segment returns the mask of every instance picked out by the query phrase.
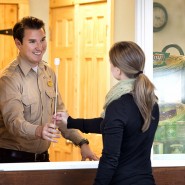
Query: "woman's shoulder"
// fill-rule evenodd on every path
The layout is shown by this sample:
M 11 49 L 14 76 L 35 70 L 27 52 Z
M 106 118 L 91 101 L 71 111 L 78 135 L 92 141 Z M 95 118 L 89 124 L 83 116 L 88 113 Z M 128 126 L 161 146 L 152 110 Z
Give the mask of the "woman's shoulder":
M 130 94 L 125 94 L 123 95 L 119 98 L 111 102 L 107 108 L 107 112 L 114 113 L 127 112 L 128 108 L 128 107 L 132 106 L 133 102 L 134 102 L 133 99 L 132 95 Z
M 120 103 L 124 105 L 129 105 L 127 104 L 135 106 L 136 105 L 134 99 L 133 95 L 130 93 L 126 93 L 128 94 L 125 94 L 121 96 L 119 102 L 120 100 Z

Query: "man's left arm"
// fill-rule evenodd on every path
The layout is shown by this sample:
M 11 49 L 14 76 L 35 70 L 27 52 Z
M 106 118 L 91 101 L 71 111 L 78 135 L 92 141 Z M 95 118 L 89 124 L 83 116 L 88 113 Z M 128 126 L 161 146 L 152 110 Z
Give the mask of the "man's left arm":
M 89 142 L 83 137 L 82 136 L 76 129 L 67 129 L 67 125 L 64 124 L 63 123 L 59 129 L 61 133 L 64 138 L 69 140 L 73 142 L 75 145 L 80 147 L 81 151 L 82 160 L 87 160 L 85 159 L 94 160 L 99 160 L 99 159 L 91 150 L 89 146 Z M 58 94 L 58 99 L 57 112 L 60 111 L 64 111 L 66 110 L 60 94 L 59 92 Z

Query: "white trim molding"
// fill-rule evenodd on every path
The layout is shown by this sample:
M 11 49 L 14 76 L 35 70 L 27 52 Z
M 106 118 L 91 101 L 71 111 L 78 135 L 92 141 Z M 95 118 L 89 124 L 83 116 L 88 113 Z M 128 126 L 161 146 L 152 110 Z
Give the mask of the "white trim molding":
M 136 42 L 144 51 L 146 56 L 145 73 L 152 81 L 153 75 L 153 0 L 135 0 L 136 8 L 135 21 L 136 19 L 136 27 L 135 34 Z

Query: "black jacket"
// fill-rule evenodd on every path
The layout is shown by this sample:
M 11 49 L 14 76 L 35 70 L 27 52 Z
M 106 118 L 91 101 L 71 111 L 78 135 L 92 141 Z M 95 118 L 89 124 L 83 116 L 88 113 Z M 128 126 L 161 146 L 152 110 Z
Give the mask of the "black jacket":
M 155 104 L 152 114 L 153 120 L 152 118 L 151 124 L 148 130 L 144 134 L 141 130 L 143 123 L 143 119 L 135 102 L 131 94 L 125 94 L 120 98 L 112 102 L 107 108 L 104 119 L 100 118 L 88 119 L 74 119 L 70 117 L 68 119 L 68 128 L 75 128 L 80 130 L 85 133 L 101 133 L 103 140 L 103 148 L 95 180 L 94 185 L 155 185 L 155 182 L 153 178 L 150 158 L 151 150 L 152 145 L 159 120 L 159 109 L 158 104 Z

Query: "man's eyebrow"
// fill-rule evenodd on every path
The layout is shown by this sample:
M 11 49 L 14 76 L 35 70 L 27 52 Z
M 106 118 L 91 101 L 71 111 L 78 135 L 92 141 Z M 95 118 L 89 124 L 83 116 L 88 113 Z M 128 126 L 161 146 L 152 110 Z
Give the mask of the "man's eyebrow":
M 37 39 L 27 39 L 30 41 L 35 41 Z
M 31 41 L 36 41 L 36 39 L 31 39 L 33 38 L 27 40 Z M 46 39 L 46 36 L 45 36 L 40 40 Z

